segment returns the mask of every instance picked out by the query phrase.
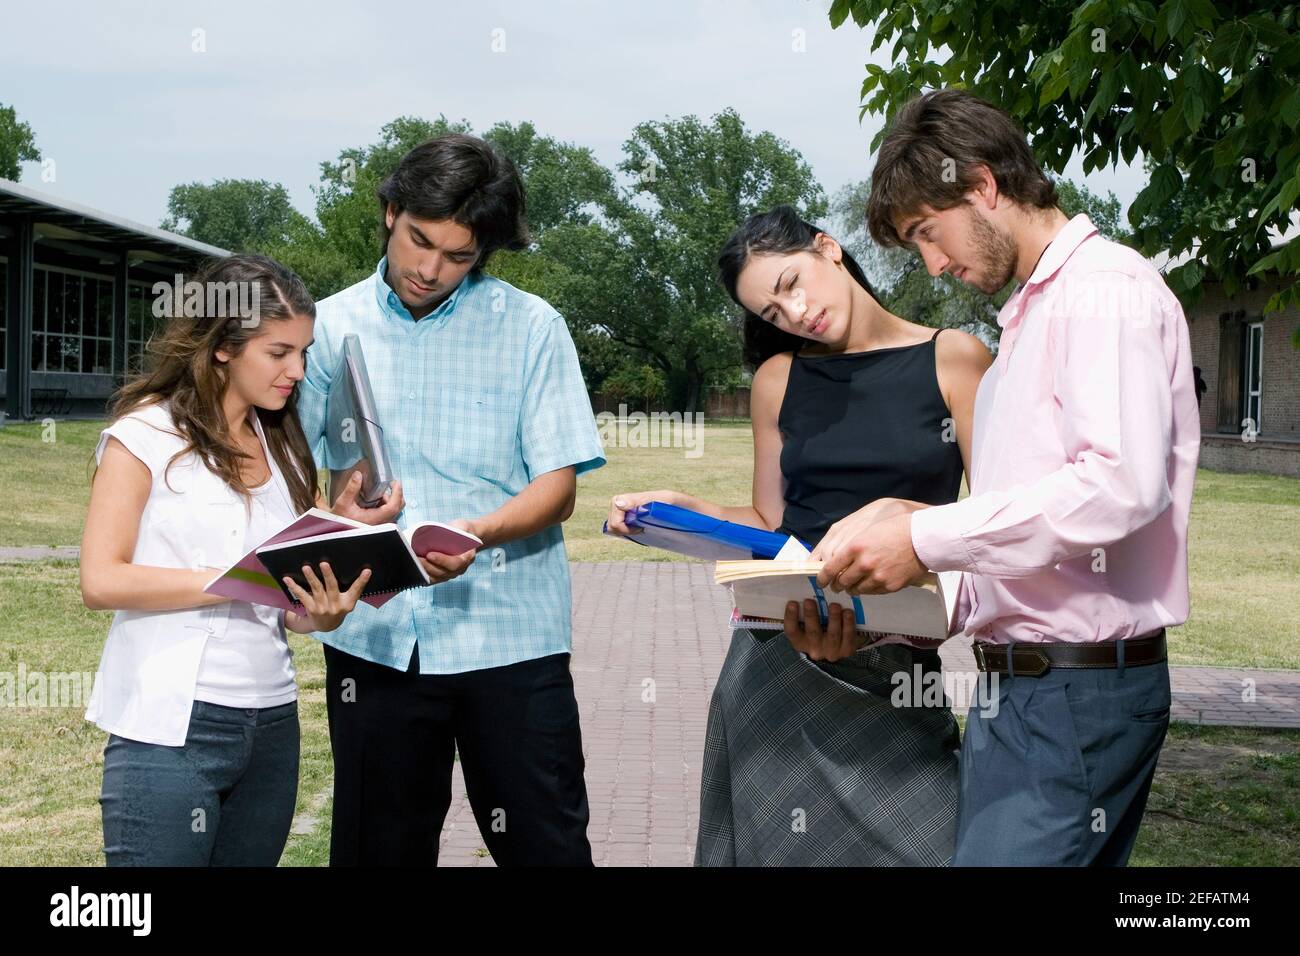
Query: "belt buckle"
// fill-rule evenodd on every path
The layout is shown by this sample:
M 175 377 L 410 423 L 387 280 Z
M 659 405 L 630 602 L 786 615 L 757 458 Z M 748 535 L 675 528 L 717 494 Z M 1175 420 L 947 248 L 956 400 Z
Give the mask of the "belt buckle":
M 983 642 L 975 640 L 972 645 L 974 655 L 977 666 L 977 670 L 981 672 L 988 672 L 988 666 L 985 656 Z

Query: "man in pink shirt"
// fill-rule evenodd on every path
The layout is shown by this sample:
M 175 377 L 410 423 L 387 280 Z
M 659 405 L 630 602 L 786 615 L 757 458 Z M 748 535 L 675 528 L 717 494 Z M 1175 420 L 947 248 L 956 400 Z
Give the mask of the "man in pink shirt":
M 963 743 L 955 865 L 1123 865 L 1132 849 L 1168 724 L 1170 697 L 1164 629 L 1188 618 L 1187 526 L 1199 445 L 1199 423 L 1187 326 L 1180 306 L 1155 269 L 1137 251 L 1102 238 L 1085 215 L 1067 218 L 1022 133 L 1007 114 L 963 90 L 939 90 L 920 97 L 901 109 L 880 147 L 868 209 L 869 230 L 882 245 L 911 245 L 934 276 L 946 272 L 990 295 L 1014 278 L 1020 285 L 997 317 L 1002 330 L 997 360 L 982 380 L 975 405 L 970 497 L 936 508 L 894 500 L 876 501 L 832 527 L 813 555 L 827 561 L 818 583 L 857 593 L 895 591 L 930 571 L 961 571 L 956 627 L 975 637 L 977 662 L 997 688 L 997 707 L 972 704 Z

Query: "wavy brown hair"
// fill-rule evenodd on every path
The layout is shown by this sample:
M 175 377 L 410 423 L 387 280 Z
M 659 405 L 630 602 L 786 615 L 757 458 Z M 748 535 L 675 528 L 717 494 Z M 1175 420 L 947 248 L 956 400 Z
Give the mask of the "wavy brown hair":
M 904 104 L 889 126 L 878 150 L 867 209 L 867 224 L 873 240 L 885 247 L 906 245 L 896 228 L 894 220 L 917 213 L 924 205 L 940 212 L 968 202 L 966 196 L 980 181 L 978 167 L 987 167 L 998 186 L 999 192 L 1027 209 L 1050 209 L 1060 202 L 1054 184 L 1036 160 L 1023 131 L 1006 112 L 963 89 L 942 89 L 928 92 Z
M 316 314 L 313 298 L 298 275 L 264 255 L 242 254 L 209 261 L 186 280 L 200 282 L 206 290 L 228 283 L 247 283 L 256 290 L 259 322 L 248 328 L 242 316 L 226 317 L 224 308 L 215 316 L 188 316 L 181 300 L 173 302 L 171 314 L 162 318 L 160 330 L 147 343 L 145 368 L 114 393 L 109 404 L 110 419 L 114 421 L 143 405 L 169 400 L 176 428 L 188 444 L 168 462 L 168 467 L 191 451 L 249 502 L 251 492 L 240 475 L 240 461 L 251 458 L 235 446 L 222 408 L 228 382 L 228 371 L 214 356 L 219 349 L 238 357 L 250 341 L 265 331 L 262 323 Z M 295 509 L 301 513 L 315 506 L 318 474 L 296 410 L 297 386 L 281 410 L 256 409 L 270 451 L 282 471 Z

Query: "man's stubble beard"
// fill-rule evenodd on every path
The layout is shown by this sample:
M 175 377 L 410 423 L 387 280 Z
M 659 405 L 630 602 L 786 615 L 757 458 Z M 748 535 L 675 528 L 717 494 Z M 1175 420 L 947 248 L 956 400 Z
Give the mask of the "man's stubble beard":
M 981 270 L 987 282 L 987 288 L 983 283 L 976 288 L 985 295 L 993 295 L 1004 287 L 1014 277 L 1018 254 L 1018 249 L 1013 239 L 989 222 L 972 207 L 967 207 L 971 220 L 972 238 L 980 264 Z

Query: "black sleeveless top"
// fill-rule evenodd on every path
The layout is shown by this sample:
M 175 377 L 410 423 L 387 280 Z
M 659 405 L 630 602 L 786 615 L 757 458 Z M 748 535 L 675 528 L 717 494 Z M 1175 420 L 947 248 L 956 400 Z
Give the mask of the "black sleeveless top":
M 880 497 L 896 497 L 937 505 L 956 501 L 964 471 L 954 423 L 938 386 L 935 357 L 936 333 L 929 341 L 913 345 L 837 355 L 793 357 L 777 424 L 784 440 L 779 464 L 786 481 L 784 518 L 780 530 L 815 546 L 833 523 Z

